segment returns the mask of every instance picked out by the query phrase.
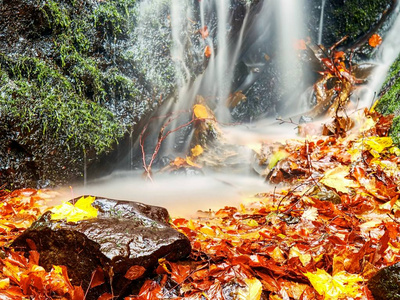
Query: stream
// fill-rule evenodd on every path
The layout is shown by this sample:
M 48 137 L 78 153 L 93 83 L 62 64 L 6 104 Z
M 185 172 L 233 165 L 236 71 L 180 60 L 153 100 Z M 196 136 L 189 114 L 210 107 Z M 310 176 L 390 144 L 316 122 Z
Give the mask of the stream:
M 278 62 L 284 74 L 280 83 L 283 90 L 293 90 L 293 85 L 302 87 L 298 96 L 282 97 L 288 107 L 280 112 L 288 117 L 305 106 L 298 100 L 306 90 L 305 82 L 308 75 L 295 67 L 299 63 L 297 54 L 291 44 L 305 37 L 300 9 L 296 8 L 300 1 L 266 1 L 253 20 L 249 20 L 247 12 L 237 36 L 230 38 L 229 0 L 216 1 L 213 6 L 209 1 L 200 1 L 199 16 L 192 16 L 195 10 L 190 2 L 173 0 L 170 5 L 172 35 L 171 50 L 175 63 L 175 76 L 178 89 L 173 99 L 159 111 L 159 116 L 172 111 L 189 110 L 195 103 L 196 95 L 200 95 L 209 100 L 208 105 L 213 108 L 221 129 L 225 143 L 249 149 L 236 158 L 249 167 L 236 170 L 226 168 L 214 169 L 205 167 L 199 176 L 173 176 L 169 174 L 155 174 L 153 182 L 143 181 L 141 169 L 134 170 L 120 169 L 105 177 L 61 189 L 62 200 L 86 194 L 99 195 L 110 198 L 137 201 L 166 207 L 172 216 L 194 216 L 198 210 L 206 211 L 218 209 L 225 206 L 235 206 L 259 192 L 273 191 L 274 187 L 269 185 L 251 167 L 254 162 L 254 150 L 260 148 L 262 143 L 284 142 L 286 139 L 297 138 L 296 124 L 278 124 L 275 116 L 254 119 L 250 122 L 232 125 L 232 116 L 224 101 L 232 90 L 238 91 L 256 80 L 262 69 L 268 68 L 266 59 L 270 40 L 277 35 L 282 37 L 278 42 Z M 389 68 L 400 52 L 400 40 L 397 35 L 400 30 L 400 17 L 396 18 L 372 62 L 377 65 L 367 86 L 362 87 L 363 92 L 353 97 L 354 109 L 371 106 L 372 102 L 382 85 Z M 207 65 L 204 72 L 192 79 L 193 68 L 185 53 L 189 38 L 186 34 L 194 19 L 200 20 L 202 28 L 210 34 L 200 40 L 198 56 L 192 59 Z M 184 135 L 185 147 L 176 148 L 176 140 L 183 137 L 171 134 L 158 156 L 176 157 L 188 151 L 192 132 Z M 251 70 L 236 86 L 236 90 L 232 85 L 235 69 L 239 62 L 244 63 Z M 147 12 L 162 6 L 162 0 L 155 1 L 141 1 L 139 20 L 145 20 Z M 133 165 L 134 153 L 140 158 L 140 148 L 137 142 L 132 144 L 128 165 Z M 322 0 L 318 43 L 322 40 L 325 0 Z M 157 41 L 156 38 L 139 41 L 140 47 L 151 48 Z M 204 57 L 202 50 L 206 47 L 214 50 L 209 58 Z M 258 31 L 258 38 L 249 41 L 248 33 Z M 186 120 L 178 119 L 170 128 L 175 128 Z M 148 76 L 156 79 L 157 75 L 154 70 L 149 70 Z M 158 135 L 159 127 L 155 126 L 152 130 L 154 135 Z M 146 30 L 140 25 L 137 30 L 141 31 Z M 213 22 L 209 17 L 215 12 Z M 394 14 L 399 12 L 399 3 Z M 274 31 L 277 27 L 280 30 L 278 34 Z

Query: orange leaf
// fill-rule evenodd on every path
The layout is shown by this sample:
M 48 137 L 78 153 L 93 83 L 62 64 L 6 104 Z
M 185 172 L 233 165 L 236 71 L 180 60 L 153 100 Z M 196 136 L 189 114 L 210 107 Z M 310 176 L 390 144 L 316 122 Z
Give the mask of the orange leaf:
M 212 50 L 210 46 L 208 44 L 205 48 L 204 53 L 205 57 L 208 58 L 211 56 L 212 52 Z
M 144 274 L 146 270 L 143 266 L 135 265 L 131 267 L 130 267 L 126 273 L 124 277 L 130 280 L 134 280 L 139 278 L 140 277 Z
M 378 34 L 374 34 L 370 37 L 369 41 L 369 45 L 374 48 L 378 46 L 382 43 L 382 39 L 380 35 Z

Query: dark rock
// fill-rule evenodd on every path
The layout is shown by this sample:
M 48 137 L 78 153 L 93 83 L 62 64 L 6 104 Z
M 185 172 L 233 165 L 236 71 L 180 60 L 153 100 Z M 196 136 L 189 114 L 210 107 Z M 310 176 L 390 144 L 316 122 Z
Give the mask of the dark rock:
M 400 262 L 393 265 L 382 269 L 375 274 L 368 282 L 368 287 L 371 291 L 373 295 L 376 300 L 400 300 Z
M 128 269 L 133 266 L 143 266 L 149 272 L 156 266 L 159 258 L 165 258 L 172 261 L 182 259 L 188 256 L 191 250 L 190 242 L 184 235 L 171 228 L 168 223 L 169 216 L 167 210 L 163 208 L 134 202 L 97 198 L 91 205 L 98 209 L 98 218 L 84 220 L 74 223 L 63 220 L 51 220 L 51 212 L 46 213 L 19 237 L 14 241 L 11 247 L 29 251 L 30 239 L 34 242 L 40 255 L 40 263 L 46 270 L 50 270 L 53 265 L 66 265 L 73 285 L 81 285 L 85 291 L 90 283 L 92 272 L 99 267 L 104 271 L 108 282 L 112 284 L 113 293 L 122 297 L 127 288 L 132 286 L 132 282 L 124 277 Z M 103 292 L 109 292 L 109 284 L 104 284 L 90 290 L 86 299 L 97 299 Z

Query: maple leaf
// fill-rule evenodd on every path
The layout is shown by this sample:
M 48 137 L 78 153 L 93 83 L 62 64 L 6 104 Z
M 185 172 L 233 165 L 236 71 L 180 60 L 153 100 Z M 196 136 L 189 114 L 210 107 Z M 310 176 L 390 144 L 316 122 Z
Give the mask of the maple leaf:
M 324 177 L 320 180 L 322 181 L 320 182 L 329 187 L 331 187 L 338 191 L 338 192 L 347 193 L 349 192 L 348 188 L 357 187 L 358 187 L 358 185 L 355 181 L 348 179 L 344 178 L 349 175 L 349 167 L 347 166 L 341 165 L 333 169 L 331 169 L 325 172 Z
M 370 46 L 374 48 L 378 46 L 382 43 L 382 39 L 380 35 L 378 34 L 373 34 L 369 39 L 368 43 L 369 43 Z
M 87 197 L 81 197 L 74 205 L 69 202 L 65 202 L 62 204 L 51 209 L 52 214 L 51 217 L 52 220 L 60 220 L 65 219 L 69 222 L 77 222 L 86 219 L 96 218 L 98 213 L 97 209 L 92 206 L 92 205 L 96 197 L 89 196 Z
M 357 283 L 363 281 L 362 277 L 358 275 L 348 273 L 344 271 L 338 272 L 336 275 L 332 276 L 324 270 L 317 268 L 317 271 L 312 273 L 308 272 L 304 274 L 310 281 L 312 285 L 319 294 L 323 296 L 325 300 L 347 299 L 350 297 L 355 297 L 360 296 L 361 292 L 361 288 Z
M 195 104 L 193 107 L 193 111 L 196 118 L 201 119 L 205 119 L 209 117 L 208 114 L 207 108 L 204 105 L 200 104 Z

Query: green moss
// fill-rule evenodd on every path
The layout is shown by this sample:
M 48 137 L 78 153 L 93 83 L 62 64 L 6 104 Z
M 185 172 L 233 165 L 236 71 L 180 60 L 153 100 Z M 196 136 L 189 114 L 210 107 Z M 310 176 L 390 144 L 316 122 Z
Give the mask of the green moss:
M 334 19 L 339 20 L 337 30 L 331 29 L 335 34 L 337 40 L 346 35 L 349 35 L 349 41 L 353 41 L 369 31 L 372 27 L 378 23 L 383 12 L 392 4 L 392 0 L 378 0 L 374 1 L 368 0 L 341 0 L 333 3 L 334 10 L 333 13 Z
M 108 36 L 110 38 L 123 38 L 128 36 L 132 27 L 132 14 L 130 13 L 135 4 L 136 0 L 112 0 L 110 1 L 105 1 L 100 4 L 94 12 L 94 24 L 99 30 L 103 32 L 104 36 Z
M 389 74 L 385 82 L 381 98 L 380 98 L 376 109 L 380 112 L 386 115 L 389 114 L 394 114 L 395 116 L 390 133 L 390 134 L 397 145 L 400 145 L 400 55 L 395 62 L 391 67 Z
M 28 132 L 40 130 L 44 139 L 47 135 L 59 140 L 60 144 L 73 147 L 80 147 L 84 149 L 92 149 L 99 153 L 109 150 L 112 145 L 123 135 L 123 128 L 115 119 L 112 113 L 98 104 L 89 100 L 77 92 L 71 82 L 50 63 L 34 58 L 21 57 L 16 60 L 11 60 L 2 55 L 0 60 L 1 72 L 1 85 L 0 100 L 1 114 L 8 115 L 12 120 L 14 127 L 26 136 L 30 136 Z M 8 74 L 4 69 L 9 69 Z

